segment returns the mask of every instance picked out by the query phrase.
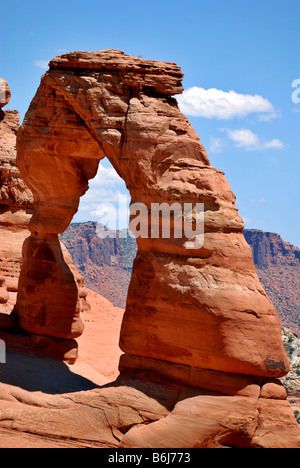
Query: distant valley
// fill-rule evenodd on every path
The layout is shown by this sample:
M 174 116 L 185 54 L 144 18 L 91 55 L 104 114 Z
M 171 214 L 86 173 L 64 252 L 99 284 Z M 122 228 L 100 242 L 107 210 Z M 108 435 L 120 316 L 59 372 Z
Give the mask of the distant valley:
M 128 288 L 131 276 L 133 261 L 136 255 L 137 248 L 135 239 L 130 237 L 121 239 L 118 232 L 116 238 L 109 238 L 101 239 L 97 234 L 97 222 L 88 222 L 86 223 L 77 223 L 71 224 L 67 230 L 61 237 L 62 242 L 64 243 L 71 255 L 76 266 L 84 279 L 85 286 L 93 290 L 106 298 L 116 306 L 125 309 Z
M 108 299 L 116 306 L 125 308 L 128 287 L 130 281 L 133 261 L 136 255 L 136 241 L 130 237 L 122 238 L 118 232 L 116 238 L 99 238 L 96 231 L 97 227 L 97 222 L 73 223 L 61 237 L 61 239 L 73 257 L 74 262 L 84 279 L 86 286 Z M 261 282 L 274 305 L 280 317 L 282 325 L 297 335 L 300 336 L 300 249 L 282 240 L 278 234 L 265 232 L 257 230 L 245 230 L 244 235 L 252 249 L 254 261 Z
M 257 273 L 264 288 L 274 305 L 281 320 L 282 325 L 288 328 L 296 334 L 300 336 L 300 249 L 284 241 L 278 234 L 256 230 L 245 230 L 244 233 L 246 239 L 252 249 L 254 261 L 256 267 Z

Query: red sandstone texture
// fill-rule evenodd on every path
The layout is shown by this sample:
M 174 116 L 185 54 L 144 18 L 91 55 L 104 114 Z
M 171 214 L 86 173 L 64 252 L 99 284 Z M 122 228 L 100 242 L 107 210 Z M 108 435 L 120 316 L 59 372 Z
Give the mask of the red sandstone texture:
M 124 238 L 120 237 L 120 232 L 116 231 L 116 238 L 100 239 L 97 234 L 97 222 L 87 222 L 85 223 L 72 223 L 67 230 L 61 235 L 61 239 L 71 254 L 75 264 L 84 278 L 85 285 L 105 297 L 116 306 L 120 307 L 125 309 L 128 289 L 131 277 L 132 266 L 137 252 L 136 240 L 128 236 Z M 288 243 L 283 241 L 278 234 L 248 229 L 244 231 L 244 235 L 252 250 L 256 271 L 263 286 L 278 314 L 282 325 L 298 335 L 300 334 L 300 298 L 299 294 L 300 286 L 300 267 L 299 249 Z
M 38 352 L 51 343 L 79 343 L 79 354 L 73 366 L 47 358 L 27 356 L 26 346 L 14 348 L 12 332 L 7 364 L 1 369 L 0 400 L 1 407 L 0 444 L 7 446 L 158 447 L 300 447 L 300 433 L 282 385 L 274 378 L 288 373 L 288 363 L 281 338 L 279 319 L 256 274 L 251 252 L 243 235 L 243 224 L 235 205 L 235 198 L 222 172 L 210 166 L 207 155 L 199 139 L 171 96 L 181 91 L 182 71 L 174 64 L 149 61 L 128 56 L 118 51 L 103 51 L 95 53 L 71 53 L 53 60 L 30 107 L 18 136 L 18 167 L 33 196 L 34 213 L 29 226 L 32 235 L 24 243 L 22 268 L 15 311 L 22 334 L 17 335 L 17 347 L 21 335 L 39 345 Z M 152 202 L 202 202 L 205 206 L 205 244 L 198 250 L 189 248 L 191 239 L 140 239 L 125 314 L 94 296 L 87 307 L 86 297 L 93 296 L 83 288 L 82 281 L 58 237 L 67 227 L 78 207 L 79 199 L 88 188 L 88 182 L 96 173 L 100 159 L 107 155 L 124 179 L 134 201 L 142 202 L 149 207 Z M 96 362 L 103 352 L 107 359 L 104 369 L 90 359 L 96 346 Z M 116 339 L 116 323 L 110 323 L 110 315 L 122 323 L 119 349 Z M 113 346 L 109 359 L 107 329 L 102 326 L 107 322 L 110 329 Z M 119 366 L 120 376 L 116 365 L 122 352 Z
M 285 390 L 278 381 L 216 372 L 202 371 L 202 389 L 189 388 L 169 381 L 158 383 L 154 378 L 143 380 L 134 379 L 118 373 L 118 363 L 121 352 L 118 341 L 123 312 L 92 291 L 88 291 L 88 298 L 91 308 L 81 315 L 86 330 L 78 340 L 79 354 L 75 364 L 71 366 L 55 360 L 9 351 L 6 366 L 0 364 L 0 447 L 23 448 L 106 448 L 144 448 L 215 448 L 231 447 L 294 448 L 300 446 L 300 433 L 290 406 L 286 400 Z
M 29 235 L 28 226 L 33 210 L 33 198 L 31 193 L 24 183 L 19 170 L 16 165 L 16 136 L 19 125 L 19 115 L 17 111 L 4 111 L 0 108 L 0 325 L 12 326 L 15 323 L 11 316 L 13 310 L 17 299 L 18 281 L 20 272 L 22 256 L 22 246 L 26 237 Z M 1 108 L 8 103 L 11 94 L 8 85 L 5 80 L 0 79 L 0 88 L 5 90 L 4 102 L 0 104 Z
M 13 342 L 16 347 L 14 335 L 8 332 L 16 326 L 15 304 L 17 300 L 18 286 L 22 260 L 22 250 L 26 248 L 30 234 L 28 226 L 33 213 L 33 195 L 24 182 L 16 163 L 16 138 L 19 127 L 19 115 L 17 111 L 4 111 L 0 109 L 0 325 L 1 330 L 0 337 L 7 343 Z M 54 239 L 50 245 L 57 258 L 53 261 L 47 248 L 43 250 L 44 243 L 31 245 L 30 258 L 34 267 L 36 252 L 39 252 L 39 272 L 32 290 L 32 307 L 40 307 L 40 313 L 34 327 L 37 331 L 40 322 L 43 322 L 43 308 L 45 300 L 50 307 L 54 297 L 56 304 L 61 293 L 61 309 L 54 319 L 63 325 L 65 307 L 72 298 L 72 294 L 79 297 L 79 310 L 83 311 L 87 306 L 85 298 L 87 294 L 83 286 L 83 281 L 74 265 L 70 255 L 58 239 Z M 65 358 L 69 357 L 71 361 L 76 358 L 77 346 L 76 342 L 65 342 L 60 339 L 59 334 L 52 340 L 46 335 L 23 334 L 18 336 L 18 344 L 21 349 L 26 348 L 36 347 L 40 353 L 51 348 L 51 354 L 60 358 Z M 54 285 L 62 270 L 66 272 L 67 281 L 58 281 L 55 296 L 47 296 L 39 298 L 38 282 L 47 283 L 47 278 Z M 10 95 L 9 86 L 5 81 L 6 97 L 6 103 L 8 103 Z M 30 291 L 30 275 L 26 280 L 28 291 Z M 82 327 L 78 332 L 79 336 L 83 331 Z
M 202 248 L 190 249 L 190 239 L 138 239 L 138 253 L 134 265 L 119 345 L 125 354 L 121 362 L 123 369 L 146 366 L 147 359 L 173 363 L 175 375 L 178 364 L 191 369 L 204 368 L 228 372 L 268 377 L 280 377 L 288 372 L 288 363 L 282 343 L 279 319 L 256 274 L 251 251 L 243 235 L 243 224 L 235 205 L 235 198 L 223 173 L 210 165 L 208 157 L 195 132 L 172 96 L 182 91 L 180 68 L 174 64 L 150 61 L 125 55 L 121 52 L 109 50 L 92 53 L 74 52 L 52 60 L 26 116 L 18 137 L 18 164 L 25 181 L 33 192 L 35 211 L 30 224 L 31 236 L 24 250 L 24 263 L 21 276 L 17 310 L 20 325 L 28 332 L 70 338 L 78 336 L 81 326 L 77 305 L 74 312 L 74 303 L 78 298 L 75 293 L 65 307 L 65 323 L 53 320 L 62 306 L 59 299 L 43 303 L 41 322 L 41 301 L 36 303 L 36 287 L 40 297 L 53 296 L 68 273 L 61 271 L 51 286 L 47 279 L 36 284 L 39 260 L 58 262 L 54 249 L 57 236 L 67 228 L 78 207 L 80 197 L 88 189 L 88 180 L 95 175 L 100 160 L 106 155 L 127 184 L 133 202 L 142 202 L 149 208 L 153 202 L 205 203 L 205 242 Z M 37 256 L 32 259 L 33 249 Z

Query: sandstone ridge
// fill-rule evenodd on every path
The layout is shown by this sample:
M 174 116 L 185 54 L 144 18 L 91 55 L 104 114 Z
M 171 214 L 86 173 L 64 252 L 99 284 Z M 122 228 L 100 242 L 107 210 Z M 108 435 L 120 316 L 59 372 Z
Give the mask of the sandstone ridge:
M 124 447 L 300 447 L 299 429 L 278 378 L 288 373 L 288 361 L 283 346 L 279 319 L 256 274 L 251 251 L 243 235 L 243 223 L 235 205 L 235 198 L 222 172 L 210 166 L 205 149 L 172 95 L 181 90 L 182 73 L 175 64 L 147 61 L 110 50 L 93 53 L 70 53 L 52 60 L 17 135 L 17 163 L 33 214 L 24 225 L 30 232 L 23 245 L 22 267 L 17 288 L 17 301 L 13 309 L 19 332 L 16 336 L 17 344 L 25 337 L 24 347 L 14 347 L 14 329 L 1 335 L 6 339 L 10 333 L 7 364 L 1 371 L 0 397 L 1 411 L 0 434 L 1 445 Z M 192 239 L 140 238 L 124 315 L 85 288 L 69 254 L 59 240 L 78 208 L 79 200 L 88 188 L 88 182 L 96 174 L 99 162 L 106 155 L 130 189 L 132 200 L 150 207 L 152 202 L 205 203 L 205 243 L 198 249 L 191 248 Z M 67 350 L 61 362 L 27 355 L 25 348 L 34 348 L 42 355 L 61 345 Z M 102 368 L 101 361 L 109 352 L 108 336 L 112 341 L 111 358 Z M 73 343 L 79 343 L 79 355 L 73 354 Z
M 19 170 L 16 165 L 16 136 L 19 126 L 19 115 L 17 111 L 5 110 L 0 109 L 0 326 L 14 326 L 14 320 L 12 314 L 17 300 L 18 282 L 20 273 L 22 257 L 22 246 L 26 237 L 29 236 L 28 225 L 33 212 L 33 198 L 30 191 L 23 181 Z M 1 107 L 4 107 L 9 101 L 11 93 L 6 80 L 0 79 L 0 89 L 5 89 L 4 98 Z
M 258 269 L 262 269 L 267 268 L 273 265 L 279 266 L 280 265 L 286 265 L 300 267 L 300 249 L 287 242 L 283 241 L 279 234 L 257 230 L 244 230 L 245 237 L 252 249 L 253 253 L 254 262 Z
M 44 354 L 73 362 L 77 355 L 77 343 L 73 340 L 65 340 L 58 337 L 49 337 L 47 333 L 38 335 L 24 332 L 19 326 L 16 311 L 16 306 L 23 252 L 23 248 L 30 238 L 29 223 L 34 211 L 34 198 L 31 191 L 24 182 L 16 162 L 16 140 L 19 127 L 19 113 L 14 110 L 0 110 L 0 256 L 0 338 L 4 340 L 7 346 L 23 352 L 35 351 L 39 354 Z M 54 243 L 62 264 L 68 272 L 69 277 L 76 285 L 74 289 L 81 298 L 81 311 L 88 307 L 85 299 L 86 293 L 83 287 L 83 281 L 72 261 L 71 257 L 64 246 L 58 240 Z M 51 265 L 50 259 L 42 265 L 42 260 L 39 267 L 44 267 L 44 275 L 49 276 L 49 269 L 52 274 L 51 281 L 55 281 L 55 272 Z M 5 80 L 0 80 L 5 83 L 7 105 L 11 94 L 8 85 Z M 34 297 L 33 304 L 38 301 L 38 292 L 36 288 L 33 292 Z M 65 294 L 67 286 L 61 283 L 62 293 Z M 56 298 L 60 290 L 56 289 Z M 31 260 L 34 260 L 34 252 Z M 40 275 L 38 281 L 42 280 Z M 64 296 L 65 301 L 68 296 Z
M 65 231 L 78 208 L 79 200 L 88 188 L 88 180 L 95 176 L 100 160 L 107 156 L 129 189 L 133 202 L 141 203 L 150 209 L 152 203 L 203 203 L 205 211 L 205 245 L 198 249 L 189 248 L 192 238 L 139 238 L 137 255 L 133 269 L 119 345 L 125 354 L 120 364 L 128 372 L 131 365 L 137 366 L 146 365 L 147 359 L 174 364 L 174 373 L 178 364 L 192 369 L 196 368 L 267 377 L 280 377 L 288 372 L 288 363 L 281 340 L 281 331 L 279 319 L 256 274 L 251 251 L 243 235 L 244 226 L 235 204 L 235 198 L 223 173 L 210 165 L 207 153 L 189 122 L 179 109 L 173 94 L 181 91 L 182 74 L 177 66 L 128 56 L 119 51 L 108 50 L 91 53 L 75 52 L 58 57 L 50 62 L 50 70 L 46 73 L 27 113 L 17 139 L 18 164 L 24 179 L 34 195 L 34 213 L 29 227 L 32 234 L 25 245 L 17 307 L 18 320 L 22 328 L 33 333 L 69 339 L 78 337 L 82 330 L 80 319 L 80 295 L 76 293 L 76 284 L 60 266 L 59 253 L 56 249 L 59 234 Z M 63 313 L 56 292 L 63 284 L 68 285 L 68 301 L 64 303 L 64 320 L 55 319 Z M 45 267 L 49 261 L 57 273 L 54 280 L 45 277 Z M 46 278 L 37 282 L 37 276 Z
M 91 291 L 87 291 L 91 308 L 82 315 L 86 331 L 78 338 L 79 355 L 74 365 L 68 365 L 46 357 L 37 357 L 9 350 L 5 366 L 0 364 L 0 448 L 139 448 L 221 448 L 225 447 L 252 448 L 300 448 L 300 432 L 286 398 L 285 390 L 278 380 L 261 379 L 208 371 L 202 373 L 202 389 L 191 388 L 169 381 L 159 382 L 148 378 L 141 380 L 118 374 L 118 363 L 121 352 L 118 345 L 119 332 L 124 311 L 114 307 L 105 299 Z

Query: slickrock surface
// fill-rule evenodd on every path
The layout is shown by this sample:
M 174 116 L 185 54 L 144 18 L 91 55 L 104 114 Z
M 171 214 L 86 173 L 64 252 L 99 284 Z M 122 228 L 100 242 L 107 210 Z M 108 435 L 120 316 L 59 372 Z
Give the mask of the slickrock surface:
M 282 247 L 287 244 L 276 234 L 259 231 L 259 235 L 253 236 L 254 230 L 244 230 L 244 234 L 252 249 L 253 253 L 260 252 L 254 259 L 257 264 L 256 269 L 263 285 L 267 290 L 278 313 L 281 321 L 284 346 L 290 361 L 290 373 L 281 379 L 288 392 L 288 398 L 299 420 L 300 374 L 300 363 L 292 361 L 292 355 L 298 345 L 297 337 L 290 331 L 297 326 L 299 327 L 299 295 L 300 283 L 297 288 L 298 277 L 300 282 L 299 265 L 295 264 L 295 258 L 286 257 L 280 257 L 280 265 L 272 263 L 273 255 L 275 262 Z M 72 224 L 61 237 L 72 255 L 75 264 L 83 276 L 85 285 L 105 297 L 116 305 L 114 301 L 126 303 L 127 292 L 131 274 L 126 270 L 131 268 L 136 254 L 136 241 L 130 237 L 124 238 L 118 237 L 114 239 L 98 239 L 96 232 L 97 223 L 93 222 Z M 265 267 L 261 269 L 261 262 L 266 251 L 269 259 Z M 268 249 L 262 249 L 260 244 L 268 241 Z M 291 251 L 297 252 L 296 248 L 289 244 Z M 265 283 L 265 278 L 269 278 L 269 282 Z M 113 258 L 115 264 L 110 264 Z M 276 242 L 276 249 L 272 242 Z
M 118 372 L 118 363 L 121 352 L 118 341 L 123 312 L 92 291 L 88 291 L 88 301 L 92 308 L 81 315 L 86 330 L 79 339 L 79 355 L 75 364 L 71 366 L 53 359 L 26 355 L 9 350 L 6 364 L 0 364 L 0 448 L 65 448 L 146 447 L 155 448 L 240 447 L 293 448 L 300 447 L 300 432 L 291 409 L 285 398 L 285 391 L 278 381 L 270 381 L 262 379 L 258 382 L 250 377 L 215 372 L 203 376 L 203 382 L 215 389 L 210 391 L 189 388 L 169 382 L 160 382 L 133 379 Z

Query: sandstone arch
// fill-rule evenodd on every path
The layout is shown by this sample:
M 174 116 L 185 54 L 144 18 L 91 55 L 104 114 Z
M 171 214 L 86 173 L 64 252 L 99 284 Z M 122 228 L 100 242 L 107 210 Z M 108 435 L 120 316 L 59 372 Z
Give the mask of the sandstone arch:
M 288 364 L 281 339 L 281 326 L 275 310 L 263 289 L 255 272 L 251 251 L 243 236 L 243 222 L 238 214 L 234 196 L 222 172 L 211 166 L 204 148 L 195 132 L 172 96 L 181 92 L 182 72 L 176 64 L 150 61 L 125 55 L 119 51 L 108 50 L 93 53 L 75 52 L 58 57 L 50 62 L 50 69 L 45 75 L 27 113 L 18 137 L 18 165 L 24 179 L 34 195 L 35 211 L 30 225 L 31 235 L 24 245 L 24 260 L 20 280 L 17 309 L 20 326 L 29 332 L 68 339 L 75 338 L 82 332 L 80 314 L 84 299 L 77 280 L 65 265 L 58 243 L 58 235 L 67 228 L 78 207 L 79 200 L 88 188 L 88 180 L 95 176 L 100 159 L 107 156 L 129 189 L 133 202 L 141 202 L 149 206 L 154 202 L 202 202 L 205 206 L 205 242 L 202 248 L 195 250 L 187 248 L 187 239 L 138 239 L 138 247 L 119 344 L 124 353 L 119 367 L 129 372 L 155 371 L 195 386 L 203 369 L 249 375 L 278 377 L 288 373 Z

